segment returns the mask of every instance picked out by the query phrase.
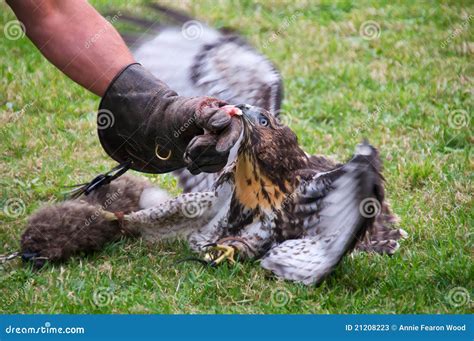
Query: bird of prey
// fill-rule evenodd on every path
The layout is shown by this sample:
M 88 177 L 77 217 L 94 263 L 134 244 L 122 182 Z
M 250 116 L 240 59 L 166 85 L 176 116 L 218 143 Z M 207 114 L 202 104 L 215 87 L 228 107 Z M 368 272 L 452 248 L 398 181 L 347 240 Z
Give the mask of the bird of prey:
M 215 30 L 201 23 L 203 31 L 198 40 L 183 38 L 181 28 L 158 25 L 150 26 L 155 35 L 150 39 L 136 40 L 135 57 L 159 77 L 184 95 L 213 95 L 233 103 L 244 102 L 234 119 L 242 123 L 242 135 L 232 150 L 226 167 L 219 174 L 202 174 L 195 176 L 184 170 L 176 173 L 185 192 L 172 200 L 163 196 L 162 192 L 129 177 L 119 179 L 93 191 L 90 195 L 40 211 L 30 219 L 29 226 L 22 238 L 22 252 L 38 259 L 60 260 L 80 251 L 97 250 L 124 231 L 153 241 L 180 238 L 187 240 L 192 249 L 205 254 L 204 258 L 214 265 L 227 260 L 234 263 L 236 253 L 241 258 L 260 259 L 262 267 L 271 271 L 278 277 L 308 284 L 318 283 L 327 276 L 347 252 L 353 249 L 393 254 L 405 232 L 394 227 L 396 220 L 386 203 L 381 173 L 381 163 L 377 150 L 365 142 L 358 146 L 352 159 L 343 165 L 322 156 L 310 156 L 301 149 L 293 132 L 278 120 L 277 114 L 281 104 L 282 84 L 279 73 L 268 60 L 235 35 Z M 180 13 L 154 5 L 157 9 L 175 19 L 183 26 L 192 19 Z M 123 16 L 127 20 L 143 24 L 141 20 Z M 110 203 L 106 202 L 117 193 L 122 193 Z M 185 72 L 175 72 L 178 67 Z
M 55 208 L 47 208 L 33 216 L 22 239 L 23 251 L 28 254 L 39 253 L 42 258 L 50 258 L 43 251 L 47 249 L 64 254 L 71 254 L 109 241 L 122 231 L 142 237 L 150 241 L 159 241 L 179 238 L 187 241 L 192 249 L 205 254 L 206 260 L 215 265 L 227 260 L 234 263 L 236 253 L 240 258 L 261 259 L 261 265 L 281 278 L 309 284 L 317 283 L 323 280 L 374 224 L 375 217 L 384 201 L 380 159 L 376 150 L 366 142 L 358 146 L 351 161 L 322 172 L 299 146 L 295 134 L 266 110 L 243 104 L 233 119 L 242 121 L 241 137 L 231 151 L 227 164 L 210 191 L 184 193 L 172 199 L 155 200 L 157 192 L 144 187 L 142 183 L 127 182 L 121 188 L 105 186 L 94 190 L 90 198 L 85 198 L 89 203 L 100 202 L 101 211 L 83 202 L 74 201 L 60 205 L 61 216 L 51 218 Z M 115 206 L 106 206 L 116 192 L 126 191 L 129 186 L 139 192 L 132 195 L 119 195 L 112 201 Z M 116 211 L 120 207 L 127 207 L 127 213 Z M 68 242 L 58 244 L 61 235 Z M 90 219 L 91 212 L 95 211 L 94 219 Z
M 324 279 L 373 224 L 376 208 L 370 206 L 383 204 L 384 193 L 380 171 L 381 166 L 377 151 L 367 143 L 359 145 L 353 158 L 347 163 L 325 172 L 318 171 L 304 151 L 300 148 L 293 132 L 265 110 L 247 105 L 241 107 L 243 127 L 241 137 L 232 151 L 227 165 L 210 191 L 182 194 L 176 198 L 150 208 L 118 217 L 122 227 L 152 240 L 160 240 L 172 238 L 185 238 L 194 251 L 203 252 L 209 248 L 216 255 L 206 254 L 215 265 L 226 259 L 233 263 L 235 252 L 242 258 L 261 259 L 261 265 L 281 278 L 309 284 L 317 283 Z
M 157 77 L 162 80 L 181 95 L 190 96 L 214 96 L 233 104 L 245 103 L 262 108 L 279 118 L 283 96 L 283 81 L 278 69 L 263 55 L 255 49 L 233 30 L 225 29 L 218 30 L 182 12 L 157 4 L 148 5 L 157 15 L 158 21 L 151 21 L 125 14 L 121 15 L 121 20 L 129 22 L 139 27 L 140 34 L 121 33 L 132 50 L 135 58 Z M 357 244 L 356 249 L 381 253 L 393 254 L 399 247 L 397 240 L 405 235 L 405 231 L 394 228 L 399 219 L 391 212 L 387 200 L 382 205 L 373 225 L 369 230 L 366 237 Z M 210 190 L 220 174 L 203 173 L 193 176 L 186 168 L 174 172 L 184 192 L 201 192 Z M 308 155 L 315 170 L 326 171 L 338 167 L 337 163 L 323 156 L 317 155 Z

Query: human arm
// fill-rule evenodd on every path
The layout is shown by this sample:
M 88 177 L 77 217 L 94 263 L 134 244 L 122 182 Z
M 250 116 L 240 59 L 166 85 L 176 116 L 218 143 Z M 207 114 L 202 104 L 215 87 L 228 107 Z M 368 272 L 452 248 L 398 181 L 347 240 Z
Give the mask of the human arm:
M 222 107 L 226 104 L 215 99 L 204 97 L 186 98 L 177 94 L 139 65 L 134 63 L 134 59 L 117 31 L 91 6 L 84 0 L 71 1 L 49 0 L 9 0 L 8 3 L 24 26 L 27 35 L 43 54 L 50 61 L 69 77 L 94 93 L 102 97 L 98 118 L 99 137 L 103 147 L 110 156 L 120 162 L 128 160 L 133 161 L 132 168 L 141 171 L 155 173 L 166 172 L 186 166 L 193 173 L 204 171 L 216 172 L 226 164 L 228 151 L 238 137 L 240 129 Z M 193 143 L 187 148 L 192 139 Z
M 25 33 L 47 59 L 70 78 L 98 96 L 103 96 L 108 86 L 117 73 L 127 66 L 135 61 L 133 57 L 120 35 L 111 24 L 96 11 L 87 1 L 81 0 L 73 1 L 51 0 L 7 0 L 8 4 L 25 27 Z

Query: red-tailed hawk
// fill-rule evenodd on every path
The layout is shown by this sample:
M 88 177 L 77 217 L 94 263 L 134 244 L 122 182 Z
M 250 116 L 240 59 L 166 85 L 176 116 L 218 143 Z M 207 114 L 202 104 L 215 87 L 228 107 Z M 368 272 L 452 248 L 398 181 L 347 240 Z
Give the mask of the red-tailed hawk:
M 263 55 L 251 46 L 240 36 L 234 32 L 226 29 L 218 30 L 182 12 L 156 4 L 148 5 L 157 15 L 158 20 L 154 22 L 123 14 L 121 19 L 137 25 L 142 33 L 138 35 L 122 34 L 131 48 L 137 60 L 181 95 L 192 96 L 214 96 L 233 104 L 245 103 L 265 109 L 280 119 L 280 110 L 283 97 L 283 85 L 282 78 L 277 68 Z M 357 245 L 357 249 L 392 254 L 398 249 L 399 232 L 392 226 L 398 221 L 392 213 L 387 203 L 383 203 L 373 225 L 369 230 L 367 237 Z M 220 174 L 202 173 L 198 175 L 193 175 L 185 169 L 174 172 L 184 192 L 201 192 L 210 190 Z M 309 157 L 315 171 L 326 171 L 334 168 L 338 165 L 326 157 L 315 155 Z
M 201 174 L 195 177 L 185 170 L 176 172 L 185 193 L 173 199 L 164 197 L 160 191 L 130 177 L 123 177 L 82 198 L 40 211 L 30 219 L 29 226 L 22 239 L 22 252 L 34 260 L 61 260 L 76 252 L 97 250 L 124 231 L 152 240 L 184 238 L 195 251 L 205 253 L 211 263 L 217 264 L 226 259 L 233 262 L 235 252 L 242 258 L 261 259 L 261 265 L 279 277 L 308 284 L 317 283 L 330 273 L 344 255 L 355 247 L 360 250 L 392 254 L 398 247 L 397 240 L 404 236 L 404 230 L 394 228 L 395 219 L 385 202 L 378 151 L 366 143 L 359 145 L 353 158 L 345 164 L 337 164 L 322 156 L 310 156 L 301 149 L 293 132 L 276 118 L 281 104 L 282 85 L 280 75 L 270 62 L 238 37 L 210 28 L 200 22 L 202 32 L 196 40 L 184 37 L 181 28 L 192 19 L 180 13 L 154 6 L 177 20 L 176 27 L 151 26 L 153 35 L 148 39 L 136 40 L 135 55 L 138 60 L 182 95 L 213 95 L 233 103 L 244 102 L 252 105 L 241 105 L 242 116 L 233 118 L 242 121 L 242 135 L 232 152 L 227 165 L 220 174 Z M 107 200 L 117 192 L 122 193 L 108 205 Z M 122 18 L 143 24 L 143 21 L 124 16 Z
M 76 200 L 39 211 L 30 219 L 29 226 L 22 239 L 23 252 L 42 259 L 59 260 L 79 251 L 96 250 L 125 231 L 129 234 L 139 235 L 150 241 L 159 241 L 179 238 L 187 241 L 192 249 L 205 254 L 212 265 L 227 260 L 235 262 L 234 253 L 241 258 L 261 259 L 261 265 L 279 277 L 308 284 L 317 283 L 327 276 L 343 257 L 374 225 L 384 201 L 384 193 L 380 171 L 380 162 L 377 151 L 366 143 L 360 144 L 350 162 L 323 171 L 299 146 L 295 134 L 267 111 L 244 104 L 241 108 L 242 116 L 232 118 L 242 121 L 242 132 L 238 142 L 233 148 L 227 165 L 209 191 L 184 193 L 172 199 L 156 198 L 158 189 L 154 190 L 138 180 L 131 179 L 119 186 L 112 184 L 97 189 L 80 201 Z M 401 236 L 401 230 L 386 230 L 395 240 Z M 95 211 L 93 219 L 89 216 Z M 115 193 L 120 193 L 112 200 Z
M 250 106 L 242 106 L 243 136 L 235 148 L 233 157 L 215 183 L 211 191 L 184 194 L 173 200 L 152 208 L 127 215 L 123 218 L 123 224 L 139 231 L 143 235 L 158 239 L 181 237 L 186 239 L 194 251 L 203 252 L 209 244 L 218 251 L 216 263 L 227 257 L 232 263 L 234 251 L 244 258 L 262 259 L 261 265 L 282 278 L 310 284 L 316 283 L 323 279 L 374 223 L 376 212 L 371 212 L 369 205 L 382 205 L 384 197 L 378 152 L 366 143 L 359 145 L 353 158 L 347 163 L 324 172 L 317 169 L 310 159 L 298 145 L 296 137 L 289 128 L 280 124 L 269 112 Z M 191 208 L 195 214 L 187 215 L 182 212 Z

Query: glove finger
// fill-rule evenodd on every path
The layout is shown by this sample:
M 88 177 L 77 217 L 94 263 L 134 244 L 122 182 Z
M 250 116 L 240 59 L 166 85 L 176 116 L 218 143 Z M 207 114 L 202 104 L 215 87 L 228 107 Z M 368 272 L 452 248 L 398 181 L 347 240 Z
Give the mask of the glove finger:
M 197 111 L 200 112 L 208 108 L 212 108 L 216 109 L 224 106 L 227 105 L 227 102 L 211 97 L 197 97 L 194 99 L 196 99 L 200 101 L 197 108 Z
M 189 166 L 188 167 L 188 171 L 189 170 L 191 174 L 196 175 L 202 172 L 211 173 L 219 172 L 225 166 L 227 162 L 227 158 L 226 158 L 221 162 L 212 164 L 210 163 L 203 164 L 201 165 L 194 163 Z
M 232 117 L 241 115 L 241 110 L 233 105 L 224 105 L 217 110 L 208 120 L 208 124 L 212 131 L 217 132 L 221 131 L 229 125 L 231 121 Z
M 197 107 L 196 109 L 196 113 L 198 124 L 201 123 L 206 124 L 209 119 L 213 116 L 215 112 L 219 110 L 219 108 L 223 107 L 223 106 L 227 105 L 227 103 L 210 97 L 204 97 L 200 102 Z
M 223 110 L 218 110 L 214 112 L 214 113 L 209 119 L 207 122 L 207 129 L 213 132 L 217 132 L 221 131 L 227 127 L 231 122 L 232 117 L 225 111 Z
M 217 143 L 217 139 L 216 135 L 210 134 L 199 135 L 194 137 L 188 145 L 185 151 L 184 156 L 184 160 L 186 163 L 190 163 L 194 162 L 209 149 L 214 150 L 215 154 L 215 147 Z
M 231 120 L 230 125 L 221 133 L 219 135 L 216 146 L 216 151 L 222 153 L 228 152 L 232 148 L 239 138 L 241 133 L 242 127 L 243 127 L 241 119 L 236 117 Z
M 228 153 L 217 152 L 215 148 L 217 140 L 217 136 L 212 134 L 203 134 L 195 137 L 189 144 L 184 155 L 184 160 L 187 164 L 187 167 L 191 173 L 196 174 L 203 172 L 216 172 L 222 169 L 227 162 L 228 157 Z
M 206 149 L 198 158 L 193 160 L 194 161 L 187 166 L 190 171 L 208 172 L 210 173 L 219 171 L 226 165 L 228 158 L 228 153 L 220 154 L 216 153 L 213 146 Z

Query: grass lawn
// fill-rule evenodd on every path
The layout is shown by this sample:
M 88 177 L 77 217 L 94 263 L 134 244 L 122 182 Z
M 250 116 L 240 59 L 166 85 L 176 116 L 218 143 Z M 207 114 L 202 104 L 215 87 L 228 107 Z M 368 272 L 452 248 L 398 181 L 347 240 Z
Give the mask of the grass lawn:
M 473 143 L 471 117 L 473 106 L 474 5 L 472 1 L 402 2 L 396 5 L 389 1 L 325 2 L 307 1 L 269 2 L 205 0 L 175 4 L 218 27 L 229 26 L 238 30 L 277 65 L 283 74 L 285 89 L 284 111 L 305 150 L 345 160 L 364 136 L 380 149 L 384 160 L 388 198 L 409 236 L 394 257 L 363 253 L 347 256 L 331 277 L 316 288 L 271 279 L 256 263 L 248 262 L 209 270 L 195 263 L 173 264 L 191 253 L 182 243 L 148 245 L 140 241 L 123 240 L 109 246 L 102 252 L 34 272 L 14 260 L 0 271 L 0 313 L 17 313 L 467 313 L 473 311 L 472 225 L 473 221 L 472 197 Z M 0 43 L 0 139 L 1 143 L 0 184 L 0 254 L 16 250 L 28 216 L 41 206 L 62 200 L 63 186 L 83 182 L 115 165 L 102 149 L 96 135 L 95 113 L 99 99 L 72 82 L 45 60 L 26 37 L 11 41 L 2 36 Z M 154 16 L 140 1 L 120 0 L 114 9 L 107 1 L 91 1 L 103 12 L 121 11 Z M 179 193 L 175 181 L 170 175 L 148 176 L 172 193 Z M 0 2 L 0 35 L 14 16 L 5 3 Z M 379 32 L 359 32 L 368 22 L 381 28 Z

